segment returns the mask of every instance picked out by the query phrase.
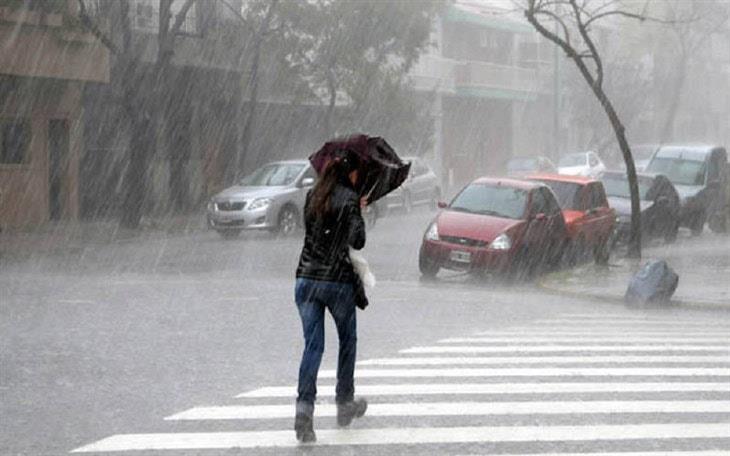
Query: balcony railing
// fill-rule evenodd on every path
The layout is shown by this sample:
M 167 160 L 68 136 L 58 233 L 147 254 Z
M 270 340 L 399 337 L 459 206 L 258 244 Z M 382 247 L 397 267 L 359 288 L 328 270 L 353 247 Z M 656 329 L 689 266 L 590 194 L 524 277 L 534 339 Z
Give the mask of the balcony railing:
M 427 54 L 421 56 L 418 61 L 414 66 L 410 73 L 418 90 L 453 90 L 454 76 L 455 69 L 458 64 L 456 61 L 433 55 Z
M 502 65 L 485 62 L 469 61 L 458 65 L 455 72 L 455 87 L 497 89 L 532 93 L 541 91 L 542 87 L 536 70 L 506 65 Z

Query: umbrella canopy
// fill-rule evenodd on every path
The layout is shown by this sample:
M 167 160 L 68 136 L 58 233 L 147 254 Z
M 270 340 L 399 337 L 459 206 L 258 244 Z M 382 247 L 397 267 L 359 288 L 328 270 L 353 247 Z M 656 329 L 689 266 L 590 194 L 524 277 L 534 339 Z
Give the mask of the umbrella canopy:
M 348 150 L 357 154 L 361 160 L 362 166 L 358 191 L 362 195 L 367 197 L 369 203 L 376 201 L 397 188 L 406 180 L 411 164 L 403 162 L 390 145 L 382 138 L 359 134 L 345 138 L 333 140 L 326 143 L 316 152 L 309 157 L 310 162 L 317 173 L 321 174 L 329 163 L 341 150 Z

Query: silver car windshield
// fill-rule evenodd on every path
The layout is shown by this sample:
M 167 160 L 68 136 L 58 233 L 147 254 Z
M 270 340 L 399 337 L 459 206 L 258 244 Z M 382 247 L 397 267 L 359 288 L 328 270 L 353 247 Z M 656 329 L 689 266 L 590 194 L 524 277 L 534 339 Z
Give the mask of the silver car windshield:
M 695 186 L 704 184 L 705 168 L 705 163 L 702 161 L 690 160 L 678 158 L 660 157 L 655 157 L 649 166 L 648 171 L 656 173 L 661 173 L 667 176 L 672 183 L 680 185 L 684 185 Z
M 587 161 L 587 155 L 584 153 L 578 153 L 574 154 L 570 154 L 562 157 L 559 161 L 558 166 L 566 167 L 577 166 L 582 166 L 586 165 Z
M 304 168 L 305 164 L 269 164 L 258 169 L 251 174 L 243 178 L 240 182 L 240 186 L 282 186 L 291 185 Z

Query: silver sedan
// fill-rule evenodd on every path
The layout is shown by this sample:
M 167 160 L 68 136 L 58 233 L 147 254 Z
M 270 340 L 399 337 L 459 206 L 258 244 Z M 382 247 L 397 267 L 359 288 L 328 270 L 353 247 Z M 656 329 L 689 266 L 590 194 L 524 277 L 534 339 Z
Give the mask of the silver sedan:
M 239 183 L 220 192 L 212 197 L 207 206 L 208 226 L 225 237 L 236 237 L 243 230 L 267 230 L 287 235 L 293 233 L 301 226 L 303 209 L 307 192 L 315 182 L 316 174 L 307 160 L 292 160 L 266 164 L 242 179 Z

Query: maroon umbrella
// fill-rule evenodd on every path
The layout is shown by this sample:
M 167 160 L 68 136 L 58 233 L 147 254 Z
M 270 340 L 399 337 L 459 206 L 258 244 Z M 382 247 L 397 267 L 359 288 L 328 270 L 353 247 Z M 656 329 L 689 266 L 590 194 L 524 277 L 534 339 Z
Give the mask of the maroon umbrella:
M 344 150 L 348 150 L 357 154 L 361 161 L 359 192 L 368 198 L 368 204 L 376 201 L 397 188 L 406 180 L 411 164 L 402 161 L 391 146 L 382 138 L 359 134 L 348 137 L 337 139 L 327 142 L 316 152 L 309 157 L 310 162 L 317 173 L 321 174 L 331 160 L 335 158 L 336 154 Z

